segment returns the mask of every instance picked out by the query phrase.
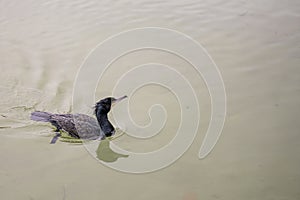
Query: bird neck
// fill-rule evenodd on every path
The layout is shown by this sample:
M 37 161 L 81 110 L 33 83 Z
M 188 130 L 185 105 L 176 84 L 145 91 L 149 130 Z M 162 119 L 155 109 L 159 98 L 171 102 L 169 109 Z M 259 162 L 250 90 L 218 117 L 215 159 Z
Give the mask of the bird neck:
M 104 133 L 105 135 L 110 134 L 111 134 L 113 130 L 114 132 L 114 128 L 113 125 L 109 122 L 108 118 L 107 113 L 99 112 L 98 111 L 96 115 L 97 119 L 98 123 L 99 123 L 100 127 Z
M 96 112 L 96 117 L 99 124 L 101 127 L 101 124 L 106 123 L 108 121 L 108 117 L 106 112 L 102 112 L 101 110 L 98 110 L 97 114 Z
M 108 121 L 108 117 L 106 113 L 99 113 L 98 115 L 97 113 L 97 117 L 96 115 L 99 124 L 103 122 Z

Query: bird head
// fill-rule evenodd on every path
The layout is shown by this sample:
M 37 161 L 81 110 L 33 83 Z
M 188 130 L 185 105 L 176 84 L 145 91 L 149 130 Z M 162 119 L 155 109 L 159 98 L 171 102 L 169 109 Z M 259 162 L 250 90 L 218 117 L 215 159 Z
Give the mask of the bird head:
M 95 114 L 107 114 L 110 110 L 112 106 L 126 98 L 128 97 L 126 95 L 119 98 L 109 97 L 108 97 L 101 100 L 96 103 L 95 108 Z

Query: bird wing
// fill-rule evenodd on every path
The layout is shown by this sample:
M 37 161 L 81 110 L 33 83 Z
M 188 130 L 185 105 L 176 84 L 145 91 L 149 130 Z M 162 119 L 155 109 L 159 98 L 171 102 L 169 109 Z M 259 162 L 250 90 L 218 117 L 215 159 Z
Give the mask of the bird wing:
M 84 139 L 97 139 L 103 135 L 104 135 L 96 119 L 90 116 L 82 114 L 56 114 L 51 117 L 51 120 L 55 121 L 63 130 L 69 133 L 72 137 Z
M 73 116 L 75 115 L 69 114 L 55 114 L 51 116 L 51 121 L 56 123 L 59 127 L 61 129 L 62 129 L 70 134 L 72 137 L 79 138 L 79 136 L 77 132 Z
M 74 117 L 74 121 L 76 129 L 80 138 L 87 139 L 97 139 L 101 136 L 104 135 L 103 132 L 102 132 L 97 120 L 94 118 L 90 116 L 82 114 L 75 114 Z

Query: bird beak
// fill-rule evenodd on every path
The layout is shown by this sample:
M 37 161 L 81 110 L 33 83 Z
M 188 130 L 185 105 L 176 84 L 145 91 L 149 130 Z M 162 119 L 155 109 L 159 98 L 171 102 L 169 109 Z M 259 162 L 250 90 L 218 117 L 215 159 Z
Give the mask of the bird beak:
M 119 102 L 122 101 L 122 100 L 127 98 L 127 95 L 121 97 L 120 98 L 114 99 L 112 101 L 112 105 L 114 105 Z

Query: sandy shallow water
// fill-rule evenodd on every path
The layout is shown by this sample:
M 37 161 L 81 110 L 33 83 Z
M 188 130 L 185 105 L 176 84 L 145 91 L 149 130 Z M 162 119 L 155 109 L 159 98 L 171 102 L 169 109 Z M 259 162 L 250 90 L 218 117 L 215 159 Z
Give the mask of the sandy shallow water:
M 3 0 L 0 4 L 0 144 L 0 199 L 137 199 L 141 200 L 164 199 L 175 199 L 194 200 L 199 199 L 250 200 L 296 200 L 300 199 L 300 136 L 299 132 L 300 72 L 300 1 L 280 1 L 276 0 L 258 1 L 225 1 L 221 0 L 203 1 L 113 1 L 88 1 L 84 0 L 68 1 L 13 1 Z M 39 110 L 62 113 L 72 112 L 72 91 L 77 72 L 84 59 L 95 46 L 112 35 L 135 28 L 154 26 L 177 30 L 188 35 L 204 46 L 219 68 L 226 88 L 227 102 L 226 122 L 221 137 L 212 152 L 205 159 L 199 160 L 198 153 L 208 126 L 211 111 L 209 94 L 203 80 L 188 64 L 177 57 L 165 52 L 149 50 L 138 51 L 123 57 L 112 64 L 99 83 L 102 88 L 95 91 L 96 100 L 109 95 L 120 76 L 133 67 L 148 62 L 164 63 L 180 71 L 192 84 L 200 101 L 201 119 L 196 138 L 191 146 L 180 159 L 168 167 L 151 173 L 139 174 L 130 174 L 117 171 L 102 165 L 88 153 L 83 146 L 59 142 L 54 145 L 49 145 L 53 132 L 50 125 L 31 122 L 29 118 L 30 111 Z M 125 135 L 117 139 L 116 143 L 125 149 L 137 152 L 147 152 L 160 148 L 173 138 L 180 122 L 180 110 L 173 94 L 166 89 L 155 85 L 148 85 L 138 90 L 130 99 L 130 109 L 133 119 L 142 126 L 149 123 L 148 109 L 156 102 L 164 105 L 169 114 L 166 125 L 159 135 L 149 139 L 140 140 Z

